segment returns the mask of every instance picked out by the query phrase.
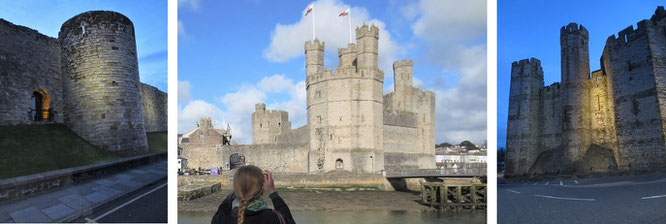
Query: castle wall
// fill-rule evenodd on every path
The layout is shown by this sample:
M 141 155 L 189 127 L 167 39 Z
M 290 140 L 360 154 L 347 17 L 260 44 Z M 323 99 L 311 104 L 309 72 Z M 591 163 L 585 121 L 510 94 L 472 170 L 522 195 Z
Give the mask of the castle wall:
M 195 147 L 188 149 L 183 149 L 181 156 L 188 159 L 188 168 L 193 169 L 202 169 L 221 168 L 225 169 L 225 167 L 229 162 L 230 156 L 235 153 L 242 154 L 245 158 L 245 163 L 249 165 L 253 165 L 276 172 L 285 172 L 304 173 L 308 172 L 308 150 L 306 144 L 263 144 L 259 145 L 222 145 L 219 150 L 214 146 L 205 146 Z
M 614 117 L 612 95 L 610 85 L 609 77 L 603 74 L 602 70 L 599 70 L 592 73 L 591 76 L 592 77 L 588 83 L 589 98 L 590 126 L 590 143 L 610 149 L 616 149 L 616 137 Z M 617 150 L 613 150 L 616 152 L 616 158 L 618 157 Z
M 142 83 L 140 84 L 141 94 L 142 109 L 144 121 L 144 127 L 147 132 L 166 132 L 168 129 L 168 94 L 159 90 L 155 87 L 151 86 L 147 84 Z
M 308 127 L 309 126 L 305 125 L 296 129 L 290 130 L 277 136 L 277 143 L 280 144 L 306 144 L 308 143 L 309 131 Z
M 59 39 L 61 43 L 61 60 L 63 76 L 63 89 L 65 101 L 65 123 L 80 136 L 95 145 L 110 151 L 146 152 L 148 148 L 143 116 L 136 50 L 136 44 L 133 24 L 128 18 L 118 13 L 106 11 L 91 11 L 75 16 L 64 23 L 59 34 Z
M 33 92 L 42 89 L 46 91 L 50 100 L 50 107 L 52 111 L 52 122 L 63 123 L 63 99 L 60 63 L 60 48 L 57 39 L 46 36 L 26 27 L 18 26 L 4 20 L 0 19 L 0 124 L 38 124 L 43 122 L 34 120 L 30 113 Z
M 541 136 L 542 140 L 542 147 L 543 151 L 550 150 L 557 150 L 558 147 L 562 145 L 562 115 L 561 92 L 561 87 L 559 83 L 555 83 L 542 89 L 543 113 L 542 117 L 543 121 L 542 132 Z
M 644 20 L 639 23 L 635 31 L 632 26 L 618 33 L 618 37 L 612 36 L 608 38 L 602 58 L 604 71 L 612 80 L 612 86 L 615 108 L 614 107 L 617 136 L 620 165 L 645 166 L 663 164 L 665 156 L 663 117 L 662 118 L 660 95 L 663 95 L 661 81 L 657 84 L 656 80 L 664 79 L 655 76 L 651 57 L 652 53 L 650 35 L 648 29 L 654 31 L 651 22 Z
M 541 91 L 543 87 L 543 72 L 539 60 L 533 58 L 528 60 L 527 59 L 512 63 L 510 94 L 506 148 L 507 146 L 507 158 L 506 173 L 509 175 L 521 175 L 526 174 L 540 153 L 544 150 L 541 137 L 543 132 L 543 109 L 541 99 Z M 552 100 L 550 105 L 557 105 Z M 551 122 L 556 122 L 553 116 Z

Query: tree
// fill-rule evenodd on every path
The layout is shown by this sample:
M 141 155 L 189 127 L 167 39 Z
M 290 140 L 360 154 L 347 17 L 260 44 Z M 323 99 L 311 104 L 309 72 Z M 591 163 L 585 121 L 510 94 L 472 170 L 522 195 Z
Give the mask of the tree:
M 447 142 L 442 142 L 444 143 L 436 144 L 435 147 L 449 147 L 453 145 Z
M 468 140 L 466 140 L 462 142 L 461 141 L 460 146 L 463 146 L 468 150 L 478 149 L 475 145 Z

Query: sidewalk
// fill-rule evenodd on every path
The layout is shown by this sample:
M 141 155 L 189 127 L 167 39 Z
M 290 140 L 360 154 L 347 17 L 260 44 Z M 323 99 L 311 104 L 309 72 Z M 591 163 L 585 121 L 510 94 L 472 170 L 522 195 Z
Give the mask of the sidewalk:
M 167 177 L 167 161 L 164 160 L 108 176 L 80 183 L 75 185 L 52 191 L 16 201 L 11 201 L 0 205 L 0 223 L 15 222 L 66 222 L 80 217 L 89 213 L 95 208 L 123 195 L 136 190 Z

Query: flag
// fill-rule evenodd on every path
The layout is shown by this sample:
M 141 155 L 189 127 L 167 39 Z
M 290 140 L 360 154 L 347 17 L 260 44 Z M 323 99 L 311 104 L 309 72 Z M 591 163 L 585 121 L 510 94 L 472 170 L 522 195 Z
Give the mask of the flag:
M 313 7 L 313 5 L 309 5 L 311 6 L 308 6 L 305 16 L 307 16 L 311 11 L 312 13 Z
M 350 9 L 347 9 L 347 10 L 339 14 L 339 18 L 341 16 L 345 16 L 349 14 Z

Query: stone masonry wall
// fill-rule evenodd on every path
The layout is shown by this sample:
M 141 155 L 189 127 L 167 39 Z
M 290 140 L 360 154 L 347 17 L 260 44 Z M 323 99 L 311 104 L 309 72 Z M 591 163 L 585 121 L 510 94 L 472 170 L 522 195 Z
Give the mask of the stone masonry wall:
M 543 113 L 538 115 L 536 122 L 526 118 L 518 119 L 516 108 L 524 105 L 526 99 L 518 94 L 514 94 L 514 90 L 522 87 L 526 81 L 522 79 L 515 79 L 512 72 L 511 94 L 507 135 L 507 176 L 523 175 L 525 166 L 545 167 L 543 164 L 524 163 L 522 155 L 529 154 L 545 149 L 553 149 L 548 166 L 557 170 L 573 168 L 571 164 L 581 162 L 581 158 L 589 148 L 595 145 L 612 151 L 618 166 L 635 170 L 654 170 L 662 168 L 666 162 L 666 54 L 666 10 L 659 6 L 650 20 L 641 20 L 636 29 L 631 26 L 608 38 L 601 59 L 601 70 L 589 73 L 589 63 L 587 57 L 587 29 L 572 23 L 561 29 L 562 77 L 563 83 L 561 87 L 557 83 L 545 88 L 539 101 L 543 104 Z M 525 135 L 533 131 L 532 125 L 543 119 L 543 126 L 538 125 L 536 130 L 543 130 L 543 134 L 535 140 L 526 139 Z M 583 167 L 592 167 L 596 164 L 577 164 Z
M 291 123 L 288 118 L 288 112 L 279 110 L 266 110 L 265 104 L 261 103 L 255 105 L 255 112 L 252 113 L 252 144 L 273 144 L 277 143 L 277 136 L 284 133 L 288 132 L 291 128 Z
M 83 138 L 95 145 L 107 150 L 127 152 L 144 152 L 148 150 L 142 110 L 135 37 L 133 24 L 128 18 L 118 13 L 106 11 L 90 11 L 74 17 L 64 23 L 59 34 L 59 39 L 61 43 L 61 55 L 63 78 L 63 86 L 65 102 L 65 123 L 75 132 Z
M 543 87 L 543 72 L 539 60 L 533 58 L 528 60 L 527 59 L 512 63 L 510 94 L 507 134 L 507 173 L 514 175 L 523 175 L 528 171 L 538 156 L 543 150 L 541 138 L 542 133 L 543 112 L 541 98 L 541 91 Z
M 0 18 L 0 124 L 33 124 L 44 123 L 40 121 L 35 121 L 29 113 L 33 92 L 42 89 L 46 92 L 50 101 L 50 107 L 53 112 L 52 117 L 54 122 L 63 123 L 63 99 L 60 63 L 60 48 L 57 39 L 45 36 L 29 28 L 12 24 Z
M 168 94 L 159 90 L 155 87 L 151 86 L 147 84 L 141 83 L 141 98 L 143 111 L 144 125 L 146 132 L 166 132 L 168 129 Z
M 243 154 L 246 164 L 258 166 L 263 169 L 268 169 L 274 172 L 287 172 L 306 173 L 308 169 L 308 150 L 305 144 L 262 144 L 260 145 L 224 145 L 218 148 L 209 146 L 194 147 L 183 151 L 181 156 L 188 159 L 188 168 L 195 169 L 199 169 L 224 168 L 226 162 L 228 164 L 231 155 L 235 153 Z
M 638 27 L 635 31 L 631 26 L 618 33 L 617 39 L 614 35 L 608 38 L 602 58 L 605 72 L 612 80 L 612 87 L 615 107 L 618 148 L 620 165 L 645 166 L 663 164 L 665 160 L 663 120 L 662 113 L 660 109 L 660 90 L 663 85 L 657 86 L 656 80 L 663 80 L 663 74 L 654 73 L 653 62 L 658 60 L 653 59 L 653 46 L 660 44 L 651 41 L 651 33 L 656 31 L 651 21 L 644 20 L 638 23 Z

